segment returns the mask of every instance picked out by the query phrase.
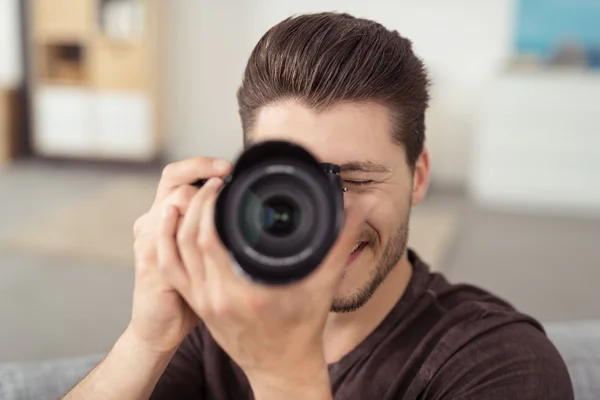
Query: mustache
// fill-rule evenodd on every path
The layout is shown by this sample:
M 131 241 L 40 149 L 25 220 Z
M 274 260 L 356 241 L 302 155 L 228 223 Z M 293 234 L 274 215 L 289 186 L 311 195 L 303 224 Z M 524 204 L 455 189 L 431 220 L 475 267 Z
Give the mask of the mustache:
M 368 242 L 373 245 L 377 244 L 379 240 L 379 237 L 375 230 L 369 226 L 365 226 L 367 227 L 362 228 L 358 236 L 358 240 L 362 242 Z

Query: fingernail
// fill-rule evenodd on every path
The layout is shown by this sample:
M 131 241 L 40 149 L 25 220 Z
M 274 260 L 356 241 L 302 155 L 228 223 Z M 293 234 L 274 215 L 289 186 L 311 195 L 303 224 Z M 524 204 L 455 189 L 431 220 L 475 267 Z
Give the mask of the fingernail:
M 209 189 L 213 187 L 214 187 L 215 182 L 215 178 L 209 178 L 205 184 L 204 187 Z
M 212 177 L 214 178 L 210 178 L 206 184 L 209 188 L 215 188 L 219 186 L 221 181 L 221 179 Z
M 218 159 L 213 161 L 213 167 L 218 171 L 222 171 L 222 172 L 226 171 L 229 167 L 230 165 L 229 161 L 220 159 Z

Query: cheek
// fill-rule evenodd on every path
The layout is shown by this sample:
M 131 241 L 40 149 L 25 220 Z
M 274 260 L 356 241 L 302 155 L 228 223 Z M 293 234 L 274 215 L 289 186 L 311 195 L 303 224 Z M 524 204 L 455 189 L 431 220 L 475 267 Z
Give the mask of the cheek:
M 406 214 L 408 211 L 408 205 L 409 197 L 406 195 L 402 196 L 402 194 L 380 191 L 375 193 L 377 196 L 377 205 L 370 213 L 366 221 L 369 226 L 376 231 L 381 242 L 385 242 L 396 233 L 400 225 L 404 223 Z
M 399 218 L 397 214 L 397 210 L 390 204 L 383 205 L 377 206 L 375 210 L 372 212 L 367 220 L 367 224 L 373 228 L 378 234 L 380 242 L 384 243 L 390 238 L 397 229 Z

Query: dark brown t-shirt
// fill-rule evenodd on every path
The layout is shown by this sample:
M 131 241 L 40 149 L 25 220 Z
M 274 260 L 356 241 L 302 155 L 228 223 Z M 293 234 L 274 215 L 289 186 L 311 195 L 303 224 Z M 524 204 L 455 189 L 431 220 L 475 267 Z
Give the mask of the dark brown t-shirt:
M 432 273 L 413 251 L 409 251 L 409 258 L 415 271 L 405 293 L 380 325 L 357 347 L 338 362 L 329 366 L 332 391 L 336 400 L 449 399 L 457 400 L 514 399 L 573 400 L 572 386 L 565 364 L 537 321 L 517 311 L 504 301 L 477 287 L 463 284 L 450 284 L 440 273 Z M 195 399 L 200 400 L 253 399 L 252 391 L 243 373 L 216 343 L 204 327 L 198 326 L 184 341 L 161 378 L 151 398 L 155 400 Z

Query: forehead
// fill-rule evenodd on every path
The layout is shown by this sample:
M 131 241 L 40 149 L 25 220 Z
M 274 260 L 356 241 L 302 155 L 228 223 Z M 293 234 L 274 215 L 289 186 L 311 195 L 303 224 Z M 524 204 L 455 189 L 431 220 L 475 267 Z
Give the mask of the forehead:
M 288 140 L 305 147 L 321 161 L 330 162 L 341 164 L 350 161 L 371 161 L 384 163 L 390 152 L 398 152 L 391 139 L 391 121 L 388 109 L 378 104 L 364 103 L 340 103 L 320 112 L 296 102 L 288 102 L 262 108 L 259 112 L 253 128 L 251 140 L 257 142 L 272 139 Z

